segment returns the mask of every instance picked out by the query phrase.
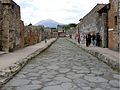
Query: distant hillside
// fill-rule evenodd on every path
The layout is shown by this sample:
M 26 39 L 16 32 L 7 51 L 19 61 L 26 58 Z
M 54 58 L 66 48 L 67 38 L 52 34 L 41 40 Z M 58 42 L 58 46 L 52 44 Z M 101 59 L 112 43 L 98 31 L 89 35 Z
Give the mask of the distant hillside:
M 51 19 L 46 19 L 48 20 L 43 20 L 35 24 L 36 26 L 43 25 L 46 27 L 52 28 L 56 28 L 58 27 L 56 26 L 61 24 Z

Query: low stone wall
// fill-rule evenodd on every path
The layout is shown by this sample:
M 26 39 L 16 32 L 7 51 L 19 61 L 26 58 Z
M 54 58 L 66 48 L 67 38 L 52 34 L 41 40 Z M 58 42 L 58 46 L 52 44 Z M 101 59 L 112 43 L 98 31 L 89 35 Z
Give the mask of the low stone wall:
M 29 61 L 31 59 L 39 54 L 45 50 L 54 43 L 57 39 L 55 39 L 53 40 L 49 43 L 44 46 L 44 47 L 37 50 L 33 53 L 32 53 L 26 57 L 13 64 L 13 65 L 5 69 L 0 71 L 0 87 L 2 87 L 2 85 L 9 81 L 12 77 L 20 71 Z

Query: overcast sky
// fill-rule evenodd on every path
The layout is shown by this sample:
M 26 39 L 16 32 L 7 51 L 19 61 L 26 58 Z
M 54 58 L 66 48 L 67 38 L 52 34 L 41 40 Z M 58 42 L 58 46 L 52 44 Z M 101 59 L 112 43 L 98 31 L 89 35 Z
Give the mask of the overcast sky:
M 68 24 L 69 23 L 77 23 L 79 20 L 81 18 L 87 14 L 97 3 L 107 3 L 110 1 L 108 0 L 14 0 L 19 6 L 20 4 L 21 10 L 21 14 L 22 20 L 23 20 L 25 24 L 29 24 L 30 23 L 34 24 L 42 20 L 48 19 L 52 19 L 60 23 Z

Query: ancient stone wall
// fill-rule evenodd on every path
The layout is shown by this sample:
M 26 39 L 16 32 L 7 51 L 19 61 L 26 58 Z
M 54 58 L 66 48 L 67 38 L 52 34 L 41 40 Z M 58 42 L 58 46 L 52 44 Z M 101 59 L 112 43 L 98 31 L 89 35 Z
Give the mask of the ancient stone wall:
M 1 3 L 0 8 L 2 8 L 1 13 L 2 13 L 1 17 L 2 15 L 1 22 L 1 31 L 2 29 L 1 36 L 1 48 L 2 46 L 1 50 L 3 51 L 7 51 L 6 52 L 12 51 L 21 47 L 21 45 L 24 46 L 20 43 L 24 43 L 19 40 L 21 40 L 20 35 L 22 31 L 20 30 L 23 30 L 23 26 L 25 25 L 21 26 L 21 21 L 20 10 L 20 6 L 15 3 L 14 1 L 10 0 L 2 0 Z M 22 41 L 24 41 L 23 39 Z
M 120 52 L 120 0 L 118 0 L 118 32 L 119 36 L 118 34 L 119 41 L 118 39 L 119 46 L 118 44 L 119 50 Z
M 79 23 L 81 24 L 79 28 L 80 31 L 87 32 L 85 33 L 90 32 L 97 32 L 95 33 L 99 32 L 99 31 L 98 27 L 99 28 L 97 24 L 98 15 L 97 11 L 104 7 L 106 5 L 102 4 L 97 4 L 87 15 L 83 17 L 81 22 Z M 81 30 L 81 29 L 82 29 L 83 30 Z
M 118 50 L 119 44 L 119 37 L 118 24 L 119 26 L 118 21 L 118 0 L 110 0 L 110 9 L 108 13 L 108 24 L 109 30 L 108 28 L 109 32 L 109 36 L 108 34 L 109 38 L 108 36 L 109 40 L 109 48 L 114 50 Z
M 66 33 L 64 26 L 65 25 L 58 25 L 57 28 L 58 32 L 58 36 L 61 37 L 65 37 Z
M 119 50 L 119 29 L 118 31 L 119 25 L 118 27 L 119 23 L 118 25 L 119 20 L 118 15 L 119 15 L 118 12 L 119 11 L 118 8 L 118 0 L 110 0 L 110 4 L 107 5 L 101 4 L 96 5 L 89 13 L 80 20 L 79 29 L 81 33 L 85 32 L 86 33 L 90 32 L 95 33 L 99 32 L 100 33 L 102 38 L 102 42 L 101 46 L 106 48 L 107 47 L 113 50 Z
M 2 4 L 0 0 L 0 51 L 1 51 L 3 46 L 2 45 L 2 30 L 3 32 L 2 27 Z
M 24 24 L 24 23 L 21 19 L 21 17 L 20 6 L 16 4 L 13 0 L 0 0 L 0 51 L 11 52 L 17 49 L 22 48 L 26 46 L 31 45 L 38 43 L 43 40 L 44 40 L 45 36 L 45 33 L 46 31 L 48 38 L 51 38 L 52 36 L 51 28 L 50 30 L 46 30 L 45 32 L 44 27 L 38 26 L 34 26 L 30 25 L 25 27 Z
M 19 44 L 20 48 L 23 48 L 24 46 L 24 29 L 25 31 L 24 24 L 24 23 L 21 19 L 20 24 L 20 46 Z
M 45 33 L 45 37 L 47 37 L 47 39 L 51 38 L 52 36 L 52 30 L 49 28 L 44 28 Z
M 110 5 L 108 4 L 106 5 L 101 9 L 98 11 L 98 17 L 97 22 L 98 20 L 98 25 L 101 36 L 101 41 L 102 39 L 101 46 L 104 48 L 108 48 L 108 12 Z
M 57 38 L 58 36 L 58 32 L 53 32 L 52 34 L 52 38 Z
M 31 26 L 27 26 L 25 27 L 24 36 L 25 44 L 24 42 L 25 46 L 26 46 L 35 44 L 40 42 L 41 40 L 42 42 L 43 35 L 42 37 L 44 30 L 43 32 L 43 28 L 39 26 L 35 26 L 29 25 Z
M 51 28 L 52 34 L 52 38 L 57 38 L 58 36 L 58 30 L 55 28 Z
M 80 36 L 82 44 L 83 43 L 85 43 L 85 38 L 87 33 L 88 35 L 88 33 L 95 34 L 100 33 L 102 23 L 100 23 L 101 21 L 101 19 L 98 13 L 98 11 L 104 7 L 106 5 L 104 4 L 97 4 L 88 14 L 79 20 L 80 22 L 78 25 Z M 102 47 L 102 44 L 101 45 Z

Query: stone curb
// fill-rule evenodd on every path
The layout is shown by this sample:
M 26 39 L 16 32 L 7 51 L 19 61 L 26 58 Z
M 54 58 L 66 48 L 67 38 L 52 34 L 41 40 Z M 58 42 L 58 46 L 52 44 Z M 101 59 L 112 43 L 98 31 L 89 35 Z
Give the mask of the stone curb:
M 1 52 L 0 50 L 0 55 L 6 54 L 6 52 Z
M 98 59 L 102 61 L 115 70 L 118 70 L 116 71 L 120 72 L 120 63 L 119 61 L 120 60 L 116 61 L 111 58 L 110 58 L 107 56 L 97 51 L 91 50 L 89 50 L 83 47 L 79 44 L 77 42 L 70 40 L 72 39 L 67 39 L 67 40 L 81 48 L 83 50 L 98 58 Z
M 0 87 L 2 87 L 2 85 L 3 85 L 7 82 L 16 74 L 29 62 L 29 60 L 36 56 L 45 50 L 53 44 L 57 39 L 55 39 L 49 43 L 42 48 L 41 48 L 37 50 L 33 53 L 32 53 L 26 57 L 20 60 L 9 67 L 5 69 L 0 71 Z

